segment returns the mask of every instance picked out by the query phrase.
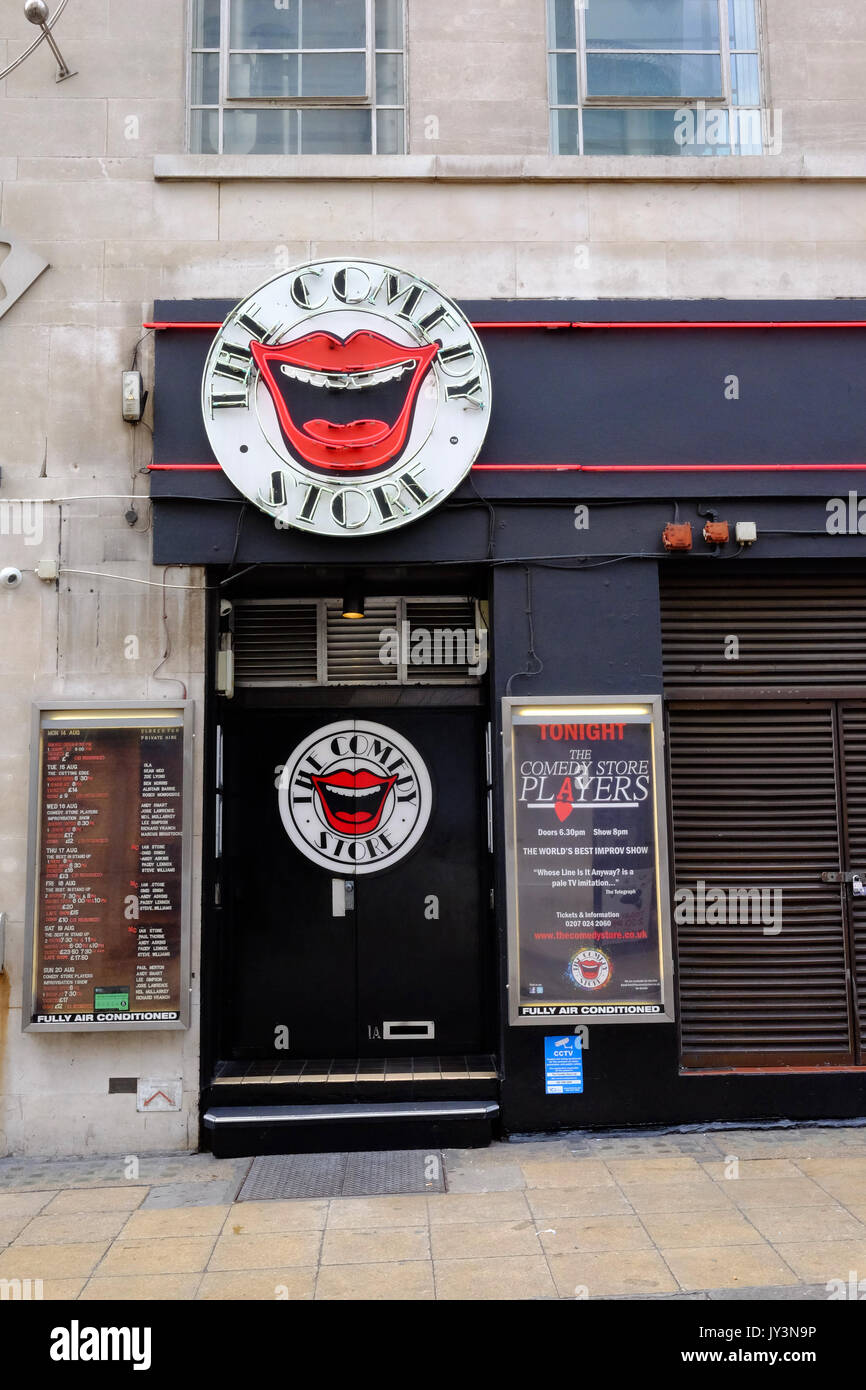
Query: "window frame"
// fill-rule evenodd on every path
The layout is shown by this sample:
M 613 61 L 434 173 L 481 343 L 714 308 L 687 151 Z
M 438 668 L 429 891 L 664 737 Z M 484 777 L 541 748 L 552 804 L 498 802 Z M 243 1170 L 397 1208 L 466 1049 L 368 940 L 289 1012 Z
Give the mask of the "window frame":
M 617 49 L 593 50 L 622 56 L 658 53 L 720 55 L 722 93 L 717 97 L 655 96 L 643 94 L 629 96 L 591 95 L 588 90 L 586 11 L 591 0 L 574 0 L 576 49 L 554 47 L 549 5 L 546 13 L 548 74 L 548 103 L 550 116 L 551 154 L 559 156 L 554 128 L 556 114 L 561 111 L 577 111 L 579 154 L 584 157 L 584 110 L 698 110 L 702 107 L 707 111 L 723 110 L 728 114 L 729 136 L 734 128 L 739 140 L 739 112 L 755 112 L 756 106 L 733 103 L 732 56 L 757 54 L 759 93 L 758 111 L 760 122 L 762 153 L 766 152 L 769 142 L 767 99 L 767 66 L 766 62 L 764 0 L 754 0 L 755 15 L 756 49 L 733 49 L 730 38 L 731 0 L 718 0 L 720 49 Z M 555 97 L 552 59 L 558 56 L 573 56 L 576 60 L 577 99 L 575 103 L 557 102 Z M 729 138 L 732 154 L 739 153 Z M 622 157 L 636 157 L 620 151 Z M 587 157 L 620 157 L 604 155 Z M 644 157 L 656 158 L 665 156 L 653 155 Z
M 370 112 L 371 149 L 360 157 L 378 154 L 379 112 L 394 111 L 403 114 L 403 146 L 395 152 L 404 155 L 408 149 L 408 53 L 407 0 L 399 0 L 403 44 L 401 48 L 378 48 L 376 42 L 376 0 L 365 0 L 366 36 L 366 93 L 362 96 L 293 96 L 233 97 L 229 95 L 230 55 L 238 53 L 262 54 L 292 52 L 302 56 L 306 53 L 338 54 L 361 52 L 359 48 L 308 49 L 232 49 L 230 45 L 230 0 L 220 0 L 220 48 L 195 45 L 195 16 L 196 0 L 188 0 L 187 11 L 185 148 L 190 154 L 202 153 L 192 149 L 192 131 L 194 112 L 216 113 L 219 157 L 224 154 L 224 116 L 229 111 L 277 111 L 296 112 L 298 119 L 297 149 L 283 152 L 285 157 L 302 156 L 303 112 L 318 110 L 358 110 Z M 379 56 L 396 56 L 402 59 L 403 103 L 378 102 L 376 72 Z M 216 103 L 208 104 L 194 100 L 193 82 L 196 57 L 218 54 L 219 68 L 219 86 Z
M 230 11 L 232 0 L 221 0 L 220 90 L 224 95 L 220 104 L 230 108 L 240 104 L 247 109 L 251 103 L 262 104 L 267 108 L 286 103 L 305 107 L 322 105 L 324 99 L 320 96 L 291 95 L 287 96 L 234 97 L 230 93 L 230 78 L 231 56 L 236 55 L 263 56 L 290 53 L 297 55 L 301 64 L 304 56 L 315 54 L 333 55 L 361 53 L 361 48 L 295 49 L 254 49 L 232 48 L 230 40 Z M 376 61 L 374 0 L 364 0 L 366 42 L 364 50 L 365 92 L 360 95 L 343 95 L 327 96 L 327 106 L 373 106 L 375 96 L 373 70 Z M 303 0 L 301 0 L 301 16 L 303 13 Z M 221 40 L 225 33 L 225 43 Z

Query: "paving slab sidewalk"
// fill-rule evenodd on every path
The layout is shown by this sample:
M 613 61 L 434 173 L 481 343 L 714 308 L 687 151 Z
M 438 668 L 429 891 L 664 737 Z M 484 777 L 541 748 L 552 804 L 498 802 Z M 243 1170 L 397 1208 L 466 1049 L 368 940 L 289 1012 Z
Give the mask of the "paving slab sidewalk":
M 15 1281 L 40 1280 L 42 1297 L 59 1300 L 581 1300 L 585 1299 L 830 1300 L 866 1277 L 866 1125 L 674 1133 L 578 1134 L 495 1144 L 484 1150 L 445 1150 L 445 1193 L 260 1202 L 235 1200 L 252 1160 L 217 1160 L 206 1154 L 97 1157 L 54 1160 L 0 1159 L 0 1294 L 15 1295 Z

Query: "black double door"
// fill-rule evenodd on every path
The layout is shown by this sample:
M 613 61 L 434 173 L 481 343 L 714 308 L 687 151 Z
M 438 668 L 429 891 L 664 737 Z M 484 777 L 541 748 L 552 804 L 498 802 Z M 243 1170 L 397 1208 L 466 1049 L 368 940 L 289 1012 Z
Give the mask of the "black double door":
M 487 801 L 483 719 L 478 708 L 353 709 L 347 718 L 326 710 L 235 711 L 224 724 L 223 891 L 227 937 L 223 953 L 222 1055 L 253 1059 L 336 1058 L 475 1053 L 490 1049 L 488 1017 L 492 964 L 486 828 Z M 344 844 L 341 863 L 325 867 L 291 840 L 280 807 L 281 769 L 304 748 L 313 750 L 319 767 L 348 750 L 352 727 L 368 731 L 371 725 L 387 730 L 409 746 L 429 776 L 429 818 L 409 853 L 388 857 L 387 817 L 393 802 L 385 800 L 382 836 L 372 839 L 386 864 L 375 872 L 358 872 L 349 855 L 359 850 Z M 324 791 L 302 772 L 292 787 L 303 809 L 320 817 L 310 844 L 335 844 L 325 814 L 343 815 L 342 806 L 377 806 L 378 786 L 354 786 L 356 759 L 330 807 L 318 803 Z M 319 733 L 339 722 L 342 732 L 321 751 Z M 387 796 L 411 795 L 411 786 L 398 781 Z M 400 780 L 399 753 L 385 753 Z

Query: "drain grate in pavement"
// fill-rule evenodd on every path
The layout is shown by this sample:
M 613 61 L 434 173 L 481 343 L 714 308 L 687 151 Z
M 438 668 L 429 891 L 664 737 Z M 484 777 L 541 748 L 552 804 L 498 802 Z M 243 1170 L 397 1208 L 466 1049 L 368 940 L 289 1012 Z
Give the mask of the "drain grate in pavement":
M 341 1194 L 347 1155 L 341 1154 L 303 1154 L 299 1155 L 259 1156 L 255 1160 L 236 1200 L 276 1200 L 292 1198 L 316 1198 L 337 1196 Z
M 262 1156 L 255 1159 L 236 1201 L 257 1201 L 434 1193 L 445 1191 L 444 1168 L 441 1150 L 411 1150 L 341 1154 L 332 1153 Z
M 441 1192 L 445 1190 L 443 1161 L 441 1152 L 432 1153 L 420 1151 L 366 1152 L 349 1154 L 343 1188 L 342 1196 L 368 1196 L 412 1193 Z

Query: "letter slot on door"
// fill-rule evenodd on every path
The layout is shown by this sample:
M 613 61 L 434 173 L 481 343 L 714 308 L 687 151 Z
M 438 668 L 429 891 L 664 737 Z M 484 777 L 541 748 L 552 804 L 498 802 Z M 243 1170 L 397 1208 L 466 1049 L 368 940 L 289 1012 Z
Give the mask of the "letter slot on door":
M 383 1021 L 383 1040 L 433 1040 L 435 1036 L 435 1021 Z

